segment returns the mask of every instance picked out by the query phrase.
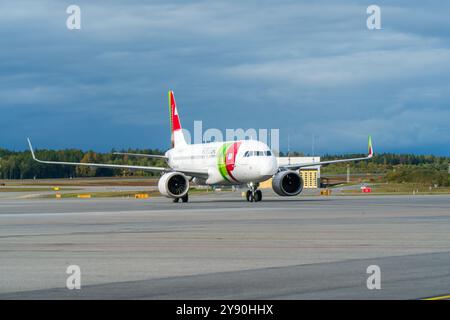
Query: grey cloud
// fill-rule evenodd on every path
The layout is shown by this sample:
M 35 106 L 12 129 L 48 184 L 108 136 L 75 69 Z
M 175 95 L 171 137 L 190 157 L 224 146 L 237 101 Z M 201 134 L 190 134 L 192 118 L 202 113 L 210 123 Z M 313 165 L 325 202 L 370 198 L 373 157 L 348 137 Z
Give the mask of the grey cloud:
M 371 132 L 380 149 L 394 151 L 397 145 L 404 151 L 446 153 L 450 129 L 446 124 L 449 118 L 450 62 L 448 4 L 436 1 L 379 1 L 382 11 L 382 31 L 368 31 L 365 26 L 367 1 L 279 1 L 275 2 L 247 1 L 155 1 L 144 3 L 137 1 L 80 1 L 76 2 L 82 9 L 82 31 L 72 32 L 65 28 L 67 3 L 52 1 L 1 2 L 0 10 L 0 110 L 8 113 L 8 118 L 0 119 L 0 146 L 23 148 L 23 133 L 13 126 L 18 123 L 39 134 L 45 146 L 73 146 L 98 148 L 123 147 L 137 143 L 142 147 L 168 147 L 166 90 L 175 89 L 184 126 L 189 128 L 194 120 L 204 120 L 204 127 L 230 128 L 241 127 L 280 128 L 282 141 L 290 132 L 292 148 L 309 150 L 312 133 L 320 137 L 320 152 L 359 151 L 361 141 Z M 53 133 L 39 130 L 41 126 L 60 129 L 65 135 L 55 142 Z M 136 142 L 135 136 L 146 137 Z

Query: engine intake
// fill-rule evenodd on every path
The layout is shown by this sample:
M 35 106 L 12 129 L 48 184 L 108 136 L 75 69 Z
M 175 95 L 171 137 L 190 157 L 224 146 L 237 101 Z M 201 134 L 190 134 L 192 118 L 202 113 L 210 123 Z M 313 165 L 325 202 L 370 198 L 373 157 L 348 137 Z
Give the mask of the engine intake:
M 276 193 L 281 196 L 295 196 L 301 193 L 303 189 L 303 180 L 297 172 L 293 171 L 281 171 L 274 176 L 272 182 L 272 187 L 275 192 Z
M 172 172 L 164 174 L 159 180 L 158 183 L 158 188 L 160 193 L 165 196 L 171 198 L 180 198 L 186 195 L 189 189 L 189 183 L 188 179 L 184 174 L 177 172 Z

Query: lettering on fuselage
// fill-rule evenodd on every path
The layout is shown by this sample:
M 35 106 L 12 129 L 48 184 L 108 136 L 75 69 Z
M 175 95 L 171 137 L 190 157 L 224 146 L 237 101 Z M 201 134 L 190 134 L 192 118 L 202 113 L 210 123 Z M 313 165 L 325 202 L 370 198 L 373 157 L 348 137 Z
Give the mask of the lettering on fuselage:
M 186 155 L 178 156 L 173 156 L 173 160 L 175 161 L 180 160 L 193 160 L 210 159 L 215 157 L 216 155 L 216 148 L 206 148 L 201 150 L 201 154 Z
M 207 159 L 215 157 L 215 155 L 192 155 L 190 156 L 175 156 L 174 155 L 173 160 L 177 161 L 178 160 L 194 160 L 203 159 Z

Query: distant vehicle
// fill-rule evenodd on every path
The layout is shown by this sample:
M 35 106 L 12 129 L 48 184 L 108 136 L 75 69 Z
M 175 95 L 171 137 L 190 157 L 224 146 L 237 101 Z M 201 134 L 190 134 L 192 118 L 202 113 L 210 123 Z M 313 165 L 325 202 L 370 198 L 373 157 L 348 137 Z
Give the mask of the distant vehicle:
M 303 189 L 303 181 L 298 172 L 299 168 L 345 162 L 372 159 L 373 151 L 370 135 L 368 145 L 368 155 L 365 157 L 283 165 L 279 166 L 275 155 L 264 142 L 249 140 L 244 140 L 195 144 L 187 144 L 184 137 L 173 91 L 169 91 L 169 102 L 172 144 L 172 148 L 163 155 L 122 153 L 115 153 L 130 156 L 166 159 L 168 167 L 158 167 L 110 164 L 64 162 L 40 160 L 36 158 L 30 139 L 28 141 L 33 159 L 41 163 L 49 164 L 97 167 L 144 170 L 156 172 L 160 172 L 162 175 L 158 183 L 158 188 L 161 194 L 176 201 L 188 202 L 189 181 L 193 181 L 199 185 L 221 186 L 226 185 L 247 186 L 246 199 L 250 202 L 257 202 L 262 200 L 262 193 L 258 188 L 260 183 L 273 177 L 272 184 L 273 189 L 279 196 L 295 196 L 301 193 Z

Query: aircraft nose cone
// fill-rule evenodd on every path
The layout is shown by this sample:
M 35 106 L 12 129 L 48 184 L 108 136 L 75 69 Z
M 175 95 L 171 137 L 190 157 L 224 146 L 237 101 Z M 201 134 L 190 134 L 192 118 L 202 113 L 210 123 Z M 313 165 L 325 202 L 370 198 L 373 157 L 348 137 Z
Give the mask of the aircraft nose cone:
M 277 168 L 274 159 L 270 159 L 270 161 L 266 161 L 260 165 L 260 174 L 263 176 L 271 176 L 276 173 Z

